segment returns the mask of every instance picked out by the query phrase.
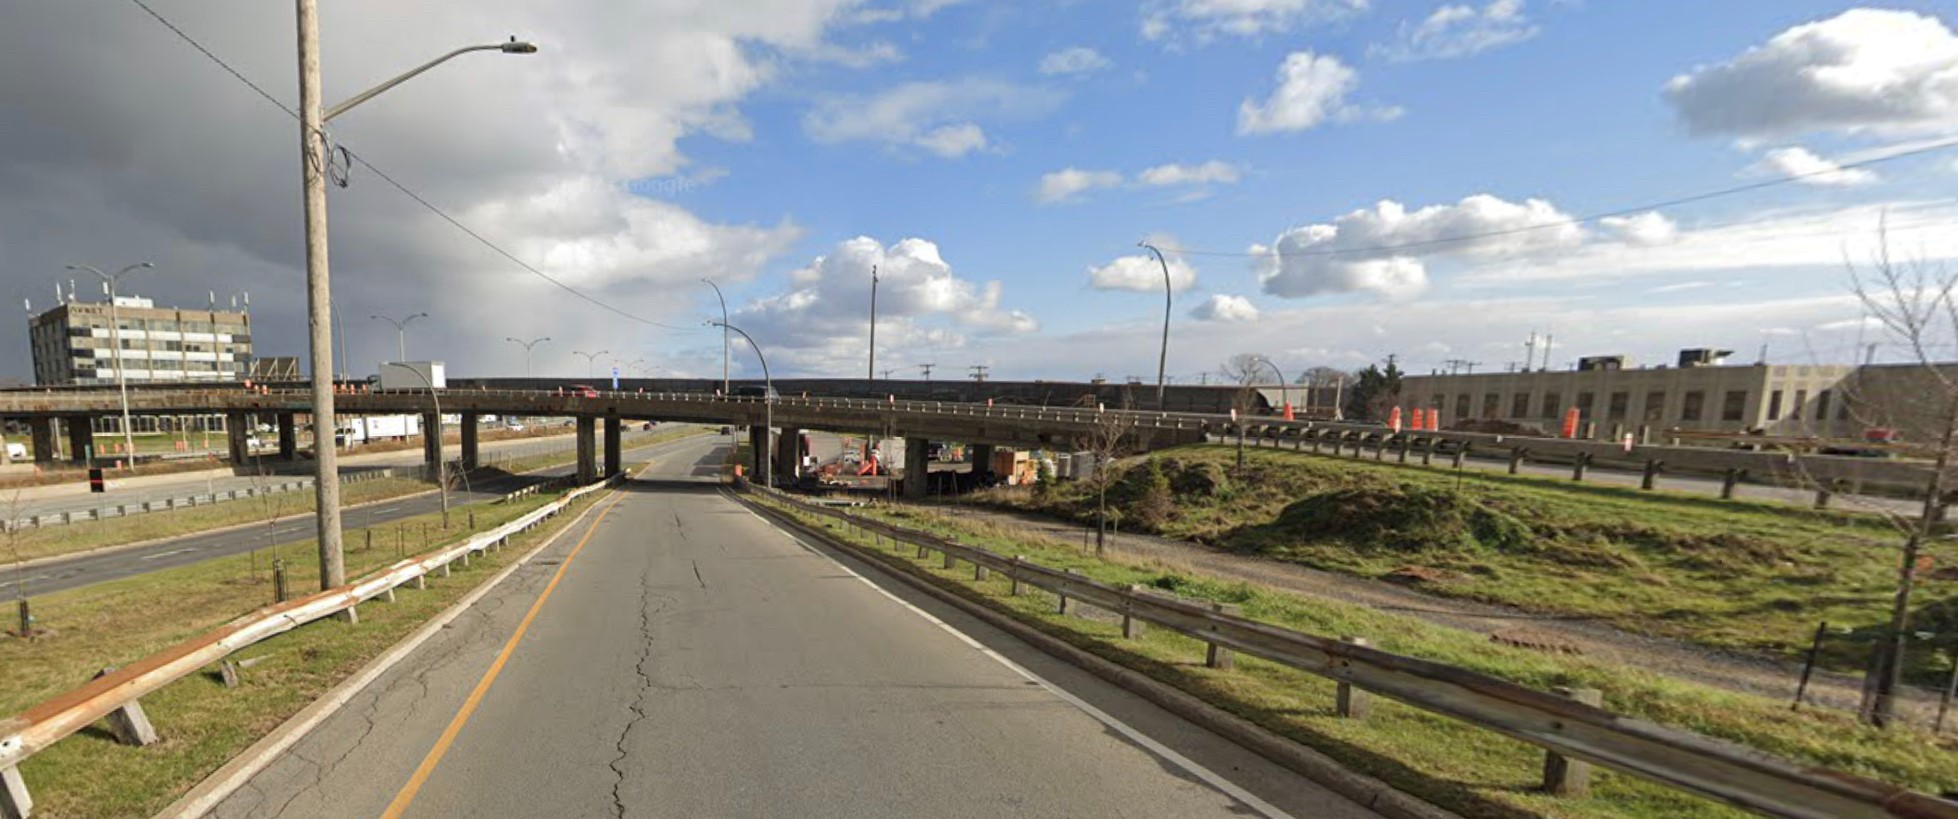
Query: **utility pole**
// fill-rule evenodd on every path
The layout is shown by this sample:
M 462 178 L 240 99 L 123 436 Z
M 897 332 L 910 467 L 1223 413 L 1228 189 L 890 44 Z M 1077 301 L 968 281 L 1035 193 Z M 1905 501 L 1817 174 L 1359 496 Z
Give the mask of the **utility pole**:
M 922 371 L 924 380 L 929 383 L 931 380 L 931 374 L 933 370 L 937 365 L 934 363 L 928 363 L 926 364 L 918 365 Z
M 341 526 L 337 447 L 318 445 L 337 431 L 332 359 L 332 320 L 329 276 L 326 186 L 327 149 L 323 127 L 317 0 L 296 0 L 302 181 L 308 294 L 308 311 L 315 463 L 316 524 L 320 566 L 319 581 L 323 591 L 346 583 Z
M 1543 338 L 1543 360 L 1542 369 L 1546 371 L 1550 370 L 1552 344 L 1553 338 L 1550 334 L 1546 333 Z
M 1394 369 L 1397 363 L 1397 354 L 1388 354 L 1387 359 L 1387 369 L 1390 370 Z
M 967 369 L 970 369 L 975 382 L 984 382 L 987 372 L 990 368 L 985 365 L 972 365 Z
M 868 378 L 874 381 L 876 376 L 875 358 L 876 304 L 879 279 L 877 275 L 877 265 L 873 264 L 871 271 L 872 285 L 871 289 L 869 335 Z
M 890 380 L 895 370 L 887 368 L 880 372 L 882 372 L 885 380 Z
M 1534 367 L 1535 357 L 1535 351 L 1538 339 L 1537 333 L 1533 328 L 1525 345 L 1526 351 L 1526 355 L 1522 370 L 1527 373 Z

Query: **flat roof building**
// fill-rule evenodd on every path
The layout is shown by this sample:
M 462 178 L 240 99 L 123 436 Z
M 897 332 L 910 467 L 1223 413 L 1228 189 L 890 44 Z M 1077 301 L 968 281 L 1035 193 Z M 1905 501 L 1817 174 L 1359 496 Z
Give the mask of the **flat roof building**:
M 68 301 L 31 318 L 29 328 L 35 379 L 38 385 L 106 386 L 117 383 L 116 347 L 119 342 L 123 377 L 130 383 L 234 381 L 248 377 L 253 356 L 250 321 L 247 313 L 207 309 L 158 308 L 147 298 L 118 296 L 114 304 Z

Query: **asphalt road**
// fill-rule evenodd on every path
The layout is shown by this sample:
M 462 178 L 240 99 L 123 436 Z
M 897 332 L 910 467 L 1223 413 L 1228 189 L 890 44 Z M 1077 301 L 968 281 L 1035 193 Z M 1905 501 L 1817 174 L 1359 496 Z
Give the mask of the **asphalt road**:
M 273 464 L 289 471 L 264 477 L 234 475 L 227 469 L 110 480 L 105 494 L 89 493 L 84 482 L 21 489 L 16 499 L 12 490 L 0 492 L 0 518 L 9 515 L 8 505 L 17 507 L 10 514 L 16 519 L 163 500 L 188 496 L 248 489 L 260 482 L 300 482 L 310 490 L 312 480 L 310 472 L 300 473 L 291 470 L 311 470 L 310 461 L 299 464 Z M 576 443 L 571 435 L 557 435 L 544 438 L 495 441 L 481 443 L 481 455 L 485 466 L 492 466 L 498 461 L 571 450 Z M 342 472 L 357 472 L 392 467 L 421 465 L 424 455 L 418 447 L 405 450 L 352 456 L 342 460 Z M 457 457 L 458 447 L 451 443 L 444 451 L 451 458 Z
M 227 531 L 188 535 L 120 551 L 81 555 L 65 560 L 51 561 L 27 567 L 23 573 L 0 567 L 0 597 L 12 598 L 17 584 L 25 582 L 31 595 L 43 595 L 269 547 L 274 543 L 283 544 L 312 540 L 316 531 L 313 517 L 308 513 L 292 515 L 274 526 L 249 526 Z M 359 530 L 415 516 L 439 512 L 443 501 L 436 493 L 343 510 L 342 525 L 348 543 L 363 535 Z M 540 483 L 552 477 L 572 474 L 576 466 L 569 465 L 536 473 L 506 476 L 472 485 L 469 491 L 452 490 L 449 498 L 452 510 L 470 503 L 487 502 L 528 485 Z M 627 451 L 627 461 L 637 463 L 686 443 L 687 438 Z M 375 533 L 376 545 L 391 545 L 392 533 L 383 529 Z
M 545 550 L 276 758 L 210 815 L 221 817 L 474 816 L 874 817 L 961 816 L 1372 816 L 1350 802 L 908 589 L 771 526 L 708 484 L 727 444 L 702 439 L 600 504 Z

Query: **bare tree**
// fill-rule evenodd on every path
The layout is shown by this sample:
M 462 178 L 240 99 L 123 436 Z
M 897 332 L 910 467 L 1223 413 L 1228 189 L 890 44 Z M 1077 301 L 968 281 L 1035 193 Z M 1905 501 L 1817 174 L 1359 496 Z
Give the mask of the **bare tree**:
M 1914 518 L 1894 512 L 1885 515 L 1904 537 L 1897 584 L 1889 620 L 1872 657 L 1872 674 L 1859 716 L 1876 726 L 1885 726 L 1895 720 L 1897 691 L 1901 683 L 1904 649 L 1909 627 L 1910 605 L 1920 566 L 1920 553 L 1935 535 L 1945 513 L 1958 434 L 1958 379 L 1954 379 L 1954 365 L 1938 363 L 1935 351 L 1950 350 L 1958 335 L 1958 269 L 1922 260 L 1900 261 L 1891 256 L 1887 234 L 1880 229 L 1878 247 L 1869 263 L 1849 266 L 1853 291 L 1867 313 L 1895 345 L 1907 351 L 1910 373 L 1898 375 L 1911 383 L 1902 393 L 1915 396 L 1914 406 L 1898 408 L 1900 426 L 1914 427 L 1936 442 L 1929 451 L 1933 461 L 1919 515 Z M 1868 373 L 1859 373 L 1855 385 L 1865 392 L 1858 404 L 1872 405 Z
M 272 555 L 274 573 L 283 569 L 274 532 L 285 511 L 288 493 L 271 491 L 270 470 L 262 465 L 248 474 L 253 498 L 257 503 L 261 515 L 266 521 L 266 543 Z M 256 583 L 256 560 L 257 550 L 252 550 L 250 568 L 252 583 Z
M 21 489 L 15 487 L 4 506 L 4 520 L 0 522 L 0 542 L 5 544 L 9 561 L 14 565 L 15 593 L 19 622 L 18 636 L 24 638 L 33 637 L 32 622 L 28 599 L 28 586 L 21 543 Z
M 1107 411 L 1103 409 L 1099 414 L 1093 426 L 1084 437 L 1086 449 L 1094 459 L 1093 469 L 1089 481 L 1096 494 L 1096 556 L 1105 554 L 1105 535 L 1107 528 L 1107 490 L 1113 478 L 1112 462 L 1127 453 L 1135 421 L 1125 413 Z

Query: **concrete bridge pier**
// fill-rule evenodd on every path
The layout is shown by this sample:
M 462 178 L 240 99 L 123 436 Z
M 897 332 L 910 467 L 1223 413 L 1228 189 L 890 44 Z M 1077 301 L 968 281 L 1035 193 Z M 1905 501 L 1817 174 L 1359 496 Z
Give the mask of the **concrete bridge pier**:
M 802 433 L 800 429 L 791 427 L 784 427 L 775 443 L 775 476 L 782 478 L 792 480 L 800 477 L 800 469 L 802 461 L 801 441 Z
M 284 460 L 291 461 L 297 459 L 297 434 L 295 413 L 279 413 L 276 418 L 279 457 Z
M 461 414 L 460 444 L 461 450 L 460 456 L 463 470 L 470 471 L 480 467 L 479 437 L 480 413 L 465 412 Z
M 995 447 L 990 444 L 970 444 L 967 448 L 968 459 L 971 465 L 971 473 L 975 478 L 991 470 Z
M 54 419 L 46 417 L 37 417 L 28 419 L 29 434 L 33 460 L 38 465 L 51 465 L 56 461 Z
M 579 415 L 576 419 L 576 443 L 577 465 L 576 475 L 578 483 L 582 485 L 594 482 L 597 478 L 597 471 L 595 445 L 596 417 L 588 415 Z
M 249 439 L 251 432 L 251 421 L 249 413 L 237 412 L 227 412 L 226 417 L 226 437 L 230 462 L 235 466 L 242 466 L 249 463 L 251 455 L 249 444 Z
M 608 476 L 622 473 L 624 469 L 622 454 L 622 419 L 616 416 L 606 416 L 604 424 L 604 474 Z
M 769 430 L 766 426 L 758 426 L 749 427 L 749 439 L 752 461 L 749 467 L 750 477 L 758 481 L 763 479 L 764 473 L 764 458 L 768 457 L 770 443 Z
M 907 499 L 921 499 L 927 496 L 929 476 L 929 440 L 918 437 L 907 437 L 905 443 L 905 473 L 903 483 L 903 494 Z
M 427 412 L 422 414 L 421 420 L 425 467 L 429 477 L 439 479 L 440 475 L 440 465 L 444 463 L 444 440 L 440 413 Z
M 89 416 L 70 416 L 63 419 L 63 425 L 66 429 L 68 440 L 68 456 L 70 461 L 76 464 L 84 464 L 88 462 L 93 445 L 93 436 L 91 420 Z

